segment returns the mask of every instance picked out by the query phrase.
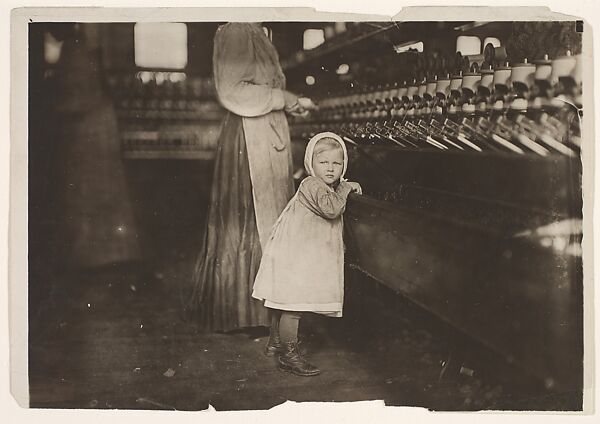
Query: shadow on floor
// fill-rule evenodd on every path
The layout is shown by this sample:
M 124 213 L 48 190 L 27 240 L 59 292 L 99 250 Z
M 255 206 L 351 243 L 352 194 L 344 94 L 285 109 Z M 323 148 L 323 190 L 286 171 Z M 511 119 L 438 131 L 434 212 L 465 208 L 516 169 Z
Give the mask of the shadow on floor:
M 550 394 L 524 379 L 495 375 L 484 370 L 472 377 L 461 375 L 439 381 L 441 365 L 448 353 L 448 333 L 431 318 L 402 302 L 394 311 L 382 304 L 381 297 L 364 290 L 375 283 L 354 271 L 348 270 L 345 315 L 341 320 L 309 314 L 301 323 L 301 332 L 306 341 L 311 361 L 323 369 L 321 376 L 310 378 L 295 377 L 277 370 L 273 359 L 264 357 L 262 353 L 268 329 L 260 328 L 224 334 L 204 333 L 181 319 L 182 290 L 192 269 L 190 258 L 178 256 L 156 266 L 162 270 L 144 278 L 135 268 L 111 267 L 97 272 L 45 277 L 45 294 L 31 297 L 30 316 L 30 386 L 31 406 L 41 408 L 89 408 L 203 410 L 210 404 L 218 410 L 267 409 L 287 401 L 350 401 L 384 399 L 387 405 L 420 406 L 435 410 L 523 409 L 532 410 L 575 410 L 580 408 L 581 393 Z

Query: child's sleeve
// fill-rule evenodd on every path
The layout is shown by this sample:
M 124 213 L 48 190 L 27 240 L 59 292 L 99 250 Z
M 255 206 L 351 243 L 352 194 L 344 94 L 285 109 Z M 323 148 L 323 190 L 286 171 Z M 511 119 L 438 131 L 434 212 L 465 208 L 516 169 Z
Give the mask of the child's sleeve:
M 345 209 L 347 197 L 352 188 L 345 182 L 341 182 L 338 186 L 335 191 L 328 188 L 324 183 L 313 177 L 309 177 L 300 185 L 300 192 L 306 206 L 312 211 L 318 215 L 326 219 L 334 219 L 342 215 Z

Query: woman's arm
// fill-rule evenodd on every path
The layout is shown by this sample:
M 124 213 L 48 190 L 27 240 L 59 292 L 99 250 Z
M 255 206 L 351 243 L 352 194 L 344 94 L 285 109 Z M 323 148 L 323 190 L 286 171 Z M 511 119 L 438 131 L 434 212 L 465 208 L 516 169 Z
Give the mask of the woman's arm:
M 285 107 L 293 105 L 296 101 L 296 96 L 283 90 L 255 82 L 256 63 L 255 52 L 251 34 L 249 30 L 248 24 L 238 23 L 234 23 L 221 26 L 215 35 L 213 61 L 213 70 L 217 95 L 220 101 L 225 108 L 241 116 L 251 117 L 263 115 L 275 110 L 281 110 Z

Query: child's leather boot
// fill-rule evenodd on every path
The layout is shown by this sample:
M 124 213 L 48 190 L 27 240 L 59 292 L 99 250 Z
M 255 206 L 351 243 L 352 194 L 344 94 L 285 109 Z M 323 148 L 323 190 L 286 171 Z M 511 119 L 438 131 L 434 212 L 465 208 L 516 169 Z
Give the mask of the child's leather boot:
M 278 331 L 272 331 L 269 336 L 267 343 L 265 346 L 264 351 L 265 356 L 269 357 L 273 357 L 277 354 L 282 354 L 285 350 L 282 342 L 279 335 Z M 298 350 L 301 355 L 307 355 L 307 350 L 304 342 L 298 341 Z
M 280 370 L 287 371 L 299 376 L 315 376 L 320 374 L 320 370 L 308 362 L 300 353 L 298 349 L 298 341 L 294 341 L 283 344 L 284 351 L 280 355 L 278 361 Z
M 276 354 L 282 353 L 284 349 L 278 331 L 271 330 L 268 341 L 264 349 L 264 354 L 268 357 L 272 357 Z

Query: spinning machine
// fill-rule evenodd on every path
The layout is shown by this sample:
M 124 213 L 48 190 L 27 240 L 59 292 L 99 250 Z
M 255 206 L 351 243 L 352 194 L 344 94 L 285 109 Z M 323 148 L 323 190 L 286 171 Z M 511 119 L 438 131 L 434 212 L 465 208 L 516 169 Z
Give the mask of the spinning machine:
M 348 259 L 353 266 L 416 303 L 459 331 L 503 356 L 505 360 L 541 379 L 548 389 L 570 389 L 582 387 L 583 315 L 581 244 L 582 228 L 581 101 L 581 55 L 572 54 L 567 45 L 556 57 L 509 57 L 506 46 L 485 45 L 481 54 L 468 55 L 427 52 L 427 42 L 423 53 L 413 53 L 409 78 L 380 84 L 344 83 L 339 90 L 314 91 L 318 111 L 291 124 L 292 138 L 300 143 L 320 131 L 335 131 L 345 139 L 351 156 L 347 177 L 362 184 L 364 196 L 352 195 L 345 216 Z

